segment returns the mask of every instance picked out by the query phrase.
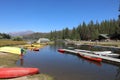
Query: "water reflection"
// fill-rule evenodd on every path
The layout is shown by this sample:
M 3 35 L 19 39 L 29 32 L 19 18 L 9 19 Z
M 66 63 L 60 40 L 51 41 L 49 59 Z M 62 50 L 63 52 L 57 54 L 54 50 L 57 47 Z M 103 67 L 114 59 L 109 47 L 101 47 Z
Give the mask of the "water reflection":
M 22 59 L 24 58 L 20 59 L 20 66 L 23 66 L 24 62 L 24 59 Z
M 68 47 L 61 44 L 59 45 L 53 45 L 47 46 L 41 49 L 37 53 L 37 54 L 33 51 L 27 51 L 27 53 L 24 57 L 23 60 L 17 62 L 17 65 L 24 67 L 36 67 L 40 69 L 41 73 L 49 74 L 50 75 L 55 77 L 56 79 L 57 80 L 116 80 L 114 79 L 119 80 L 120 78 L 120 70 L 119 66 L 117 66 L 105 63 L 95 63 L 97 62 L 87 60 L 76 55 L 73 55 L 69 53 L 62 54 L 64 53 L 60 53 L 57 51 L 59 48 L 63 48 Z
M 116 79 L 114 80 L 120 80 L 120 68 L 119 66 L 117 70 Z
M 72 56 L 77 56 L 77 58 L 82 60 L 83 64 L 85 62 L 87 62 L 91 64 L 95 64 L 97 66 L 102 66 L 102 63 L 101 62 L 97 62 L 95 61 L 89 60 L 80 56 L 81 55 L 70 53 L 66 53 L 68 52 L 64 53 L 59 51 L 58 52 L 64 55 L 65 54 L 74 55 Z

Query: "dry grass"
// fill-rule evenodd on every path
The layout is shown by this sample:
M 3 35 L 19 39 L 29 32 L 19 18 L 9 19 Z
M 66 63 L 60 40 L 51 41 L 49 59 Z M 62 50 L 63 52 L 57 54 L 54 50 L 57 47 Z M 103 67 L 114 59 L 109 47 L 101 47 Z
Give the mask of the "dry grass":
M 16 62 L 19 58 L 19 55 L 8 53 L 4 53 L 0 52 L 0 66 L 3 67 L 15 67 L 16 66 Z
M 1 38 L 0 42 L 0 46 L 7 46 L 16 45 L 25 44 L 27 42 L 23 41 L 18 41 L 6 40 L 2 40 Z

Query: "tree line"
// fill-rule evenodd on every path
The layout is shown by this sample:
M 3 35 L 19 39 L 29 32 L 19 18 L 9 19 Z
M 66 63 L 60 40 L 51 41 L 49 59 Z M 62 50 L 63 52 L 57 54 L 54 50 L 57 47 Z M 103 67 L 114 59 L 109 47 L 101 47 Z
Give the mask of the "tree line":
M 109 36 L 114 36 L 118 35 L 119 37 L 118 39 L 120 39 L 120 34 L 119 20 L 112 19 L 110 20 L 105 20 L 99 23 L 98 21 L 94 22 L 91 20 L 88 24 L 84 22 L 83 23 L 78 25 L 77 27 L 72 27 L 74 28 L 70 29 L 67 27 L 59 31 L 53 30 L 51 32 L 47 33 L 41 33 L 39 32 L 28 35 L 23 36 L 22 38 L 26 40 L 36 40 L 40 38 L 49 38 L 50 40 L 63 39 L 79 40 L 94 40 L 98 39 L 99 34 L 109 34 Z
M 22 41 L 24 39 L 20 36 L 12 37 L 12 36 L 6 33 L 0 33 L 0 39 L 10 39 L 14 41 Z
M 48 38 L 52 39 L 50 40 L 61 39 L 65 39 L 80 40 L 94 40 L 98 39 L 99 34 L 109 34 L 110 36 L 115 35 L 116 35 L 120 34 L 119 20 L 112 19 L 110 20 L 105 20 L 100 23 L 97 21 L 95 23 L 91 20 L 87 25 L 84 21 L 83 23 L 78 25 L 77 27 L 73 27 L 73 29 L 70 29 L 67 27 L 64 29 L 60 31 L 55 31 L 57 30 L 52 31 L 48 34 Z
M 0 39 L 11 39 L 11 36 L 9 34 L 1 33 L 0 34 Z

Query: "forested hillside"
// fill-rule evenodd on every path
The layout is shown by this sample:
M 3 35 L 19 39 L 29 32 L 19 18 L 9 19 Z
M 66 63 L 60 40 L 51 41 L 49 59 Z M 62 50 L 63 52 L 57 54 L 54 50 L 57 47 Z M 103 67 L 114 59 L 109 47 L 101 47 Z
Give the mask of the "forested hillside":
M 87 25 L 84 21 L 83 23 L 78 25 L 77 27 L 73 27 L 73 29 L 70 29 L 67 27 L 60 31 L 53 30 L 49 33 L 38 33 L 38 32 L 33 34 L 22 37 L 25 39 L 35 39 L 44 38 L 42 37 L 48 38 L 52 40 L 59 39 L 65 39 L 80 40 L 93 40 L 98 39 L 98 35 L 101 34 L 117 35 L 120 34 L 120 29 L 118 20 L 111 19 L 113 20 L 107 20 L 103 21 L 100 23 L 96 21 L 95 23 L 92 21 L 90 21 Z
M 120 29 L 118 20 L 113 20 L 115 19 L 111 20 L 107 21 L 108 20 L 103 21 L 100 23 L 97 22 L 97 20 L 95 24 L 93 21 L 91 21 L 87 24 L 84 22 L 76 27 L 72 27 L 74 28 L 71 30 L 67 27 L 61 31 L 51 31 L 50 35 L 49 33 L 49 38 L 52 39 L 65 39 L 80 40 L 93 40 L 97 39 L 99 34 L 103 34 L 116 35 L 120 34 Z

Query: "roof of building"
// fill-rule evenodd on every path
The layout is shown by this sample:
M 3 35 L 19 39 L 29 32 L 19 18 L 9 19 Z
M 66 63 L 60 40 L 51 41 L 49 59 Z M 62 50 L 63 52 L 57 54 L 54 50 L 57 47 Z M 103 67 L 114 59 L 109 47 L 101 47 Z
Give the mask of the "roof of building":
M 99 36 L 101 36 L 107 39 L 109 38 L 108 34 L 99 34 Z

